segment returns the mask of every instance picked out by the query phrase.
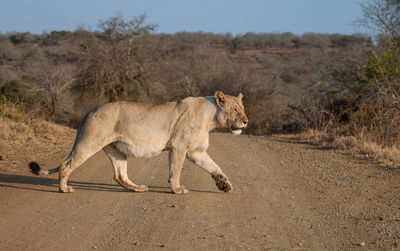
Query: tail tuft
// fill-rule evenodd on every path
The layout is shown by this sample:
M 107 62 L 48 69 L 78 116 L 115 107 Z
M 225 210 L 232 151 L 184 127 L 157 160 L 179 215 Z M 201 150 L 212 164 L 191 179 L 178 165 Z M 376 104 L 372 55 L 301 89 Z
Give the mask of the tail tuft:
M 29 165 L 30 168 L 32 173 L 38 175 L 40 175 L 40 172 L 41 168 L 37 162 L 30 162 Z

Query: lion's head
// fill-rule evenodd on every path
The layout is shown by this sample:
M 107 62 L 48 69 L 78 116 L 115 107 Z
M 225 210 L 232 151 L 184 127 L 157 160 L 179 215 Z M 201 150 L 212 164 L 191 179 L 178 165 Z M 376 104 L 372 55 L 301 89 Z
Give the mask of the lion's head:
M 233 96 L 225 95 L 221 91 L 217 91 L 214 96 L 217 104 L 221 111 L 217 115 L 217 119 L 219 123 L 222 127 L 226 127 L 230 128 L 231 132 L 237 135 L 241 133 L 243 128 L 245 128 L 248 122 L 248 119 L 245 113 L 244 108 L 242 101 L 243 94 L 242 96 L 241 92 L 237 97 Z

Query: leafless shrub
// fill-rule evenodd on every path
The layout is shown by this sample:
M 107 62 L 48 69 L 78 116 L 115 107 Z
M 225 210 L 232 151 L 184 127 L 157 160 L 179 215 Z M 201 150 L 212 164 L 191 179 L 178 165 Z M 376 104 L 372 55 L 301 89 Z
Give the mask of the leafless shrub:
M 72 84 L 72 80 L 67 77 L 63 69 L 59 69 L 51 68 L 41 72 L 35 76 L 35 85 L 32 85 L 28 92 L 29 92 L 26 96 L 27 98 L 36 99 L 35 103 L 41 104 L 46 112 L 46 119 L 55 119 L 56 112 L 58 112 L 60 100 L 65 100 L 62 103 L 62 109 L 65 109 L 68 104 L 70 109 L 71 105 L 71 102 L 64 102 L 69 99 L 65 97 Z
M 356 21 L 356 25 L 357 24 L 375 32 L 376 35 L 383 35 L 392 39 L 400 39 L 400 3 L 396 0 L 372 0 L 360 4 L 362 9 L 362 18 Z
M 16 50 L 15 50 L 14 46 L 10 41 L 6 40 L 2 40 L 1 42 L 0 40 L 0 65 L 3 65 L 13 60 L 19 59 L 21 57 L 20 53 Z
M 86 95 L 89 99 L 97 98 L 96 104 L 124 99 L 134 100 L 138 101 L 142 100 L 146 100 L 147 93 L 146 82 L 151 69 L 158 63 L 153 52 L 157 52 L 153 47 L 154 45 L 147 34 L 155 28 L 155 25 L 145 25 L 145 16 L 135 17 L 129 21 L 125 21 L 118 15 L 100 23 L 101 33 L 92 33 L 85 31 L 77 31 L 74 41 L 79 47 L 77 54 L 79 58 L 77 71 L 77 80 L 75 84 L 75 89 Z

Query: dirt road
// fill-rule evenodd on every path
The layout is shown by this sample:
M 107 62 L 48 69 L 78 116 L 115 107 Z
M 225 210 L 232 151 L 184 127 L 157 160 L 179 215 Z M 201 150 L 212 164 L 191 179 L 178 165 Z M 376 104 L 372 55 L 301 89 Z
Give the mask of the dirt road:
M 42 177 L 35 176 L 29 173 L 26 166 L 9 172 L 0 160 L 0 250 L 88 250 L 92 249 L 109 250 L 314 250 L 386 250 L 400 249 L 400 170 L 387 168 L 310 144 L 267 137 L 243 136 L 238 137 L 228 134 L 213 133 L 211 137 L 209 153 L 229 177 L 235 187 L 232 193 L 219 192 L 209 175 L 189 161 L 185 162 L 182 183 L 192 191 L 188 194 L 176 195 L 169 193 L 168 182 L 167 153 L 148 159 L 130 159 L 129 164 L 129 176 L 135 183 L 149 185 L 150 191 L 146 193 L 134 193 L 124 190 L 114 182 L 111 165 L 103 152 L 99 152 L 71 175 L 70 182 L 77 192 L 70 194 L 58 193 L 58 174 Z M 47 161 L 41 163 L 44 168 L 54 167 L 69 150 L 66 143 L 62 152 L 48 156 Z

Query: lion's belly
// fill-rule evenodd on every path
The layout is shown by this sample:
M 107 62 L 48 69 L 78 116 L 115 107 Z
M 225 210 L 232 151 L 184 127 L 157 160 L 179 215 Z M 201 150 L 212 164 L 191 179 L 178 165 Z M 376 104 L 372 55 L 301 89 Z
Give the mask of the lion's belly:
M 165 146 L 165 144 L 159 143 L 148 144 L 137 142 L 139 143 L 134 143 L 127 141 L 119 141 L 114 143 L 115 147 L 121 152 L 127 155 L 128 156 L 132 157 L 141 158 L 139 157 L 149 158 L 156 155 L 160 153 L 164 150 Z

